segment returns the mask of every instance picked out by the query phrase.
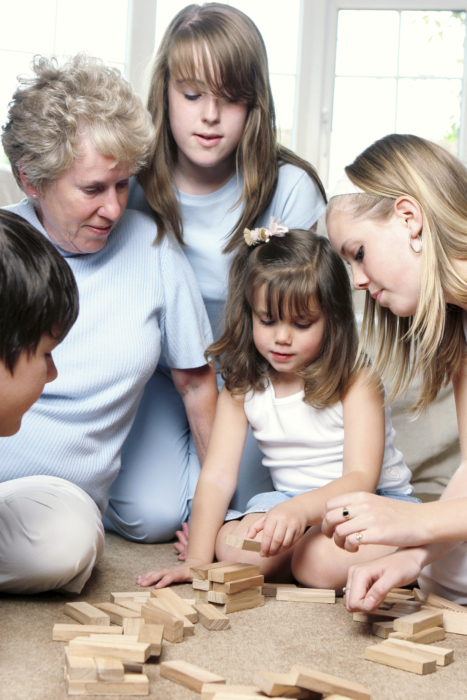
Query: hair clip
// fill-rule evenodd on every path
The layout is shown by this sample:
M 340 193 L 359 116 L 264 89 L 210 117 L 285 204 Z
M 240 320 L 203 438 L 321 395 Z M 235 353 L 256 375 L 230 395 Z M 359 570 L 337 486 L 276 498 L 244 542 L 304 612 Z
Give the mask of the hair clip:
M 251 230 L 245 228 L 244 233 L 244 239 L 248 246 L 256 245 L 262 242 L 269 242 L 271 236 L 283 237 L 289 230 L 287 226 L 283 223 L 279 217 L 271 216 L 269 224 L 269 229 L 262 227 Z

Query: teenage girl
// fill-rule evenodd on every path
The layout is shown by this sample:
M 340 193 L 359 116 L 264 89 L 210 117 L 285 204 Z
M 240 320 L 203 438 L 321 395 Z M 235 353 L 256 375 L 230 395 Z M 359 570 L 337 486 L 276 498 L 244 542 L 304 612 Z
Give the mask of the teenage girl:
M 367 547 L 358 556 L 339 549 L 320 532 L 324 504 L 333 496 L 357 490 L 373 492 L 377 489 L 390 498 L 411 499 L 410 473 L 393 443 L 394 435 L 378 381 L 368 381 L 368 370 L 354 371 L 357 346 L 349 278 L 344 265 L 327 240 L 308 231 L 287 229 L 273 218 L 269 229 L 245 230 L 245 242 L 232 264 L 225 316 L 225 328 L 219 340 L 209 348 L 206 355 L 219 363 L 225 383 L 219 398 L 207 454 L 193 503 L 186 565 L 152 572 L 138 578 L 138 584 L 164 586 L 175 581 L 189 580 L 189 568 L 195 563 L 230 559 L 260 563 L 262 574 L 284 578 L 291 573 L 303 585 L 341 590 L 355 556 L 368 560 L 394 550 L 384 547 Z M 268 467 L 276 490 L 253 497 L 243 512 L 226 512 L 237 483 L 240 462 L 249 424 L 264 456 L 263 465 Z M 224 543 L 227 533 L 262 540 L 261 554 L 236 550 Z
M 167 235 L 181 242 L 199 283 L 215 338 L 220 334 L 232 254 L 242 238 L 244 228 L 267 225 L 272 214 L 280 217 L 295 227 L 310 229 L 325 210 L 325 193 L 313 167 L 277 143 L 275 117 L 264 42 L 254 23 L 238 9 L 219 3 L 187 6 L 173 19 L 164 36 L 153 67 L 148 107 L 156 127 L 155 149 L 146 170 L 131 187 L 128 206 L 151 214 L 157 223 L 159 239 Z M 134 426 L 122 450 L 122 470 L 112 487 L 105 525 L 138 542 L 170 540 L 188 514 L 200 469 L 184 406 L 167 371 L 162 364 L 146 387 Z M 243 508 L 250 496 L 272 487 L 267 470 L 261 469 L 261 455 L 253 438 L 248 437 L 235 506 Z M 205 433 L 212 427 L 207 416 Z
M 432 592 L 462 604 L 467 604 L 467 359 L 465 352 L 467 319 L 467 172 L 464 166 L 444 149 L 428 141 L 412 135 L 390 135 L 371 145 L 347 169 L 337 194 L 330 202 L 327 223 L 330 238 L 337 251 L 351 264 L 354 287 L 367 290 L 362 342 L 366 351 L 374 357 L 374 371 L 394 378 L 394 395 L 403 391 L 416 374 L 421 378 L 421 388 L 414 410 L 422 411 L 435 399 L 441 387 L 452 381 L 455 394 L 462 458 L 461 465 L 438 502 L 415 505 L 385 500 L 366 494 L 346 495 L 328 502 L 324 530 L 350 551 L 357 549 L 356 533 L 360 533 L 360 544 L 372 546 L 376 543 L 396 545 L 403 548 L 392 555 L 349 572 L 348 609 L 371 609 L 377 606 L 391 588 L 418 580 L 423 592 Z M 346 523 L 342 513 L 344 504 L 348 513 Z

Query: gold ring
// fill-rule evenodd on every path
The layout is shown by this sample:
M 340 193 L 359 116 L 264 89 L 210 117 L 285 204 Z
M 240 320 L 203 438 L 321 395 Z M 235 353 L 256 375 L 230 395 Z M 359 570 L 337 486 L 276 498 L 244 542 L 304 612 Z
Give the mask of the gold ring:
M 361 532 L 357 532 L 356 534 L 356 538 L 357 540 L 360 545 L 363 538 L 363 534 Z
M 350 514 L 348 509 L 345 505 L 342 512 L 342 514 L 345 520 L 347 520 L 350 518 Z

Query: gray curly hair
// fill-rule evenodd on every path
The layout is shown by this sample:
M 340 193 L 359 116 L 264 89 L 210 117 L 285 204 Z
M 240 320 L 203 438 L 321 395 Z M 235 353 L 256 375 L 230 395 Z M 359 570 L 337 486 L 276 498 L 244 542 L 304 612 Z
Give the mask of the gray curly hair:
M 56 59 L 35 56 L 32 62 L 34 78 L 18 77 L 19 85 L 10 103 L 7 124 L 3 127 L 2 142 L 18 185 L 22 188 L 19 169 L 23 171 L 29 183 L 42 193 L 44 185 L 57 179 L 71 167 L 78 153 L 85 131 L 89 134 L 92 144 L 104 156 L 114 158 L 116 163 L 126 163 L 134 173 L 143 167 L 152 148 L 155 132 L 150 115 L 118 70 L 105 66 L 101 60 L 78 54 L 60 67 Z

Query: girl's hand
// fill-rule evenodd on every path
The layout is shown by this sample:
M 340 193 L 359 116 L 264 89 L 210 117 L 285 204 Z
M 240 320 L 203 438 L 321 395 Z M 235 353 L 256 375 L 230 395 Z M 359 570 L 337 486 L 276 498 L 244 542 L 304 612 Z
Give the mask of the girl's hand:
M 338 546 L 350 552 L 357 552 L 360 544 L 382 544 L 403 547 L 425 544 L 427 540 L 424 536 L 424 513 L 422 504 L 418 504 L 384 497 L 362 492 L 348 494 L 331 499 L 326 504 L 323 515 L 322 530 L 326 536 L 333 537 Z M 344 518 L 344 509 L 348 510 L 348 517 Z M 361 534 L 362 538 L 357 538 L 357 533 Z
M 356 611 L 371 611 L 378 607 L 384 600 L 388 592 L 395 587 L 401 587 L 415 581 L 421 572 L 423 557 L 418 549 L 402 549 L 390 555 L 359 566 L 352 566 L 349 570 L 345 593 L 347 610 L 351 612 Z
M 183 562 L 186 558 L 187 550 L 188 546 L 189 526 L 187 522 L 182 523 L 182 530 L 175 533 L 179 541 L 173 544 L 174 549 L 179 553 L 178 559 Z
M 264 557 L 274 556 L 282 553 L 294 545 L 303 535 L 307 526 L 307 521 L 303 512 L 293 504 L 294 498 L 289 501 L 278 505 L 274 507 L 255 522 L 249 529 L 246 536 L 253 539 L 262 530 L 262 543 L 260 555 Z
M 189 571 L 191 567 L 205 564 L 208 563 L 200 560 L 190 559 L 192 560 L 186 560 L 184 565 L 156 570 L 139 576 L 136 581 L 137 585 L 147 587 L 156 584 L 154 588 L 162 588 L 174 583 L 191 582 L 192 580 Z

